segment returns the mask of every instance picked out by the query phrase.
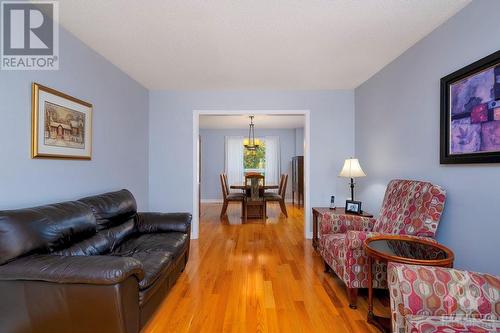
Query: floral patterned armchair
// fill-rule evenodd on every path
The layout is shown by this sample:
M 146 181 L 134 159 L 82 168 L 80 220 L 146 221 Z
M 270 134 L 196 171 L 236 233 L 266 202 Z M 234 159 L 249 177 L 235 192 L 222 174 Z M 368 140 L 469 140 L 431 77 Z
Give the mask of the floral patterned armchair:
M 500 276 L 463 271 L 445 268 L 388 263 L 388 273 L 392 319 L 392 333 L 440 332 L 452 333 L 457 332 L 500 332 Z
M 443 209 L 446 195 L 444 190 L 439 186 L 426 182 L 407 180 L 393 180 L 388 184 L 379 217 L 375 219 L 351 214 L 335 214 L 335 212 L 326 212 L 319 217 L 319 251 L 325 262 L 326 270 L 332 269 L 346 284 L 351 308 L 356 308 L 356 302 L 358 288 L 368 288 L 368 276 L 367 257 L 364 251 L 364 240 L 375 235 L 386 234 L 398 234 L 430 238 L 434 237 Z M 374 279 L 373 288 L 387 288 L 385 263 L 375 262 L 373 266 Z

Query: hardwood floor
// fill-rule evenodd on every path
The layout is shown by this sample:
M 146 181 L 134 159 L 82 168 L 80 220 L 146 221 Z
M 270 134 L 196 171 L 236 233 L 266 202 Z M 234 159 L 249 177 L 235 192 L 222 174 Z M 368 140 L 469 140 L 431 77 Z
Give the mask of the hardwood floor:
M 190 258 L 185 270 L 170 293 L 143 332 L 307 332 L 378 332 L 375 328 L 366 323 L 367 305 L 365 291 L 360 293 L 357 311 L 349 308 L 344 285 L 336 276 L 323 272 L 324 266 L 320 256 L 313 250 L 311 241 L 303 238 L 303 210 L 287 204 L 289 219 L 284 218 L 277 204 L 269 205 L 267 222 L 251 221 L 240 225 L 240 206 L 235 204 L 229 206 L 227 219 L 221 221 L 219 217 L 221 204 L 207 204 L 202 207 L 199 240 L 192 241 Z M 387 296 L 375 299 L 375 313 L 388 315 Z

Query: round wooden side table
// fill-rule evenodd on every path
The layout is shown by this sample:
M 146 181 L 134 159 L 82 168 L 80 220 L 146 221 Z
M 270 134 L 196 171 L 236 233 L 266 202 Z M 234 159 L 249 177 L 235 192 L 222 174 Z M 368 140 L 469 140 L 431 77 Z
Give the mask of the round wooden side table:
M 391 332 L 391 318 L 376 316 L 373 312 L 373 288 L 372 283 L 373 279 L 372 270 L 373 261 L 392 262 L 416 265 L 446 267 L 453 267 L 454 254 L 450 249 L 438 243 L 428 240 L 419 239 L 401 235 L 380 235 L 365 240 L 364 244 L 365 252 L 368 257 L 368 290 L 368 312 L 367 321 L 377 327 L 383 332 Z

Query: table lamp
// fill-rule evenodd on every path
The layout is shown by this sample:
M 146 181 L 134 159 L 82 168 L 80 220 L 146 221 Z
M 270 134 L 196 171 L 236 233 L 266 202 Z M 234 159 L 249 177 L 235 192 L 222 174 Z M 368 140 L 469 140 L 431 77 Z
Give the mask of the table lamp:
M 350 178 L 351 198 L 354 202 L 354 178 L 366 176 L 359 163 L 358 159 L 354 158 L 350 158 L 345 160 L 343 167 L 339 175 L 341 177 Z

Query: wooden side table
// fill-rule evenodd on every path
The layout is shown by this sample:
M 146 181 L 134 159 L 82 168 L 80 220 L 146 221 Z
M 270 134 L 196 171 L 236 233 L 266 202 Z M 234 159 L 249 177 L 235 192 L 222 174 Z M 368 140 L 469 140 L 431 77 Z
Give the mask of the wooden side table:
M 372 283 L 373 279 L 372 271 L 372 267 L 374 260 L 407 264 L 444 267 L 453 267 L 454 255 L 452 251 L 443 245 L 432 241 L 414 238 L 402 235 L 380 235 L 365 240 L 364 244 L 365 252 L 368 257 L 368 312 L 367 321 L 371 324 L 375 325 L 381 332 L 391 332 L 391 318 L 376 316 L 373 312 L 373 287 Z
M 323 213 L 328 212 L 335 214 L 342 215 L 346 214 L 351 215 L 366 217 L 370 218 L 374 216 L 370 214 L 365 212 L 361 214 L 357 214 L 347 213 L 345 212 L 345 208 L 339 207 L 333 208 L 335 209 L 331 209 L 328 207 L 314 207 L 312 208 L 313 218 L 313 239 L 312 243 L 315 250 L 316 248 L 316 251 L 319 244 L 318 229 L 318 217 L 323 214 Z

